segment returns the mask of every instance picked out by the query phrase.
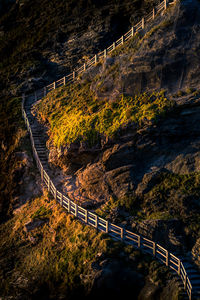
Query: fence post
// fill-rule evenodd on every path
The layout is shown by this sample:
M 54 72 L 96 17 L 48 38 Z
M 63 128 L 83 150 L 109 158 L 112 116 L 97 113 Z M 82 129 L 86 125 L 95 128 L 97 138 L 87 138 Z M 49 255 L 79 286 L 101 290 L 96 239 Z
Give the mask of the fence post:
M 179 258 L 178 263 L 178 275 L 182 274 L 181 273 L 181 262 Z
M 115 42 L 113 42 L 113 50 L 115 50 L 116 46 Z
M 156 244 L 157 243 L 153 242 L 153 255 L 156 256 Z
M 110 232 L 109 231 L 109 223 L 110 222 L 106 221 L 106 233 Z
M 153 8 L 153 10 L 152 15 L 154 21 L 155 18 L 155 8 Z
M 88 212 L 89 211 L 85 210 L 85 223 L 88 223 Z
M 66 85 L 66 77 L 64 75 L 63 80 L 63 84 Z
M 122 46 L 124 43 L 124 38 L 123 34 L 121 38 L 122 40 Z
M 138 236 L 138 248 L 142 247 L 141 246 L 141 238 L 142 237 Z
M 131 35 L 134 36 L 134 27 L 132 27 L 131 30 Z
M 124 228 L 121 228 L 121 238 L 123 241 L 124 237 Z
M 69 200 L 68 205 L 68 211 L 70 214 L 71 206 L 71 201 L 69 199 L 68 202 Z
M 104 49 L 104 58 L 106 58 L 107 54 L 107 49 Z
M 54 89 L 56 89 L 56 82 L 54 82 Z
M 164 0 L 164 8 L 166 11 L 167 7 L 167 0 Z
M 62 192 L 60 197 L 62 197 L 60 199 L 60 203 L 62 207 L 63 205 L 63 195 Z
M 48 175 L 48 190 L 50 193 L 50 179 Z
M 189 289 L 189 300 L 192 300 L 192 295 L 191 286 Z
M 169 266 L 169 253 L 166 249 L 166 266 Z
M 84 71 L 86 71 L 86 64 L 84 62 Z
M 79 216 L 78 215 L 78 207 L 76 203 L 75 205 L 75 217 Z
M 141 21 L 142 21 L 142 29 L 144 29 L 144 16 Z
M 95 228 L 99 229 L 98 228 L 98 216 L 96 214 L 95 219 Z
M 74 80 L 76 75 L 74 70 L 73 72 L 73 80 Z

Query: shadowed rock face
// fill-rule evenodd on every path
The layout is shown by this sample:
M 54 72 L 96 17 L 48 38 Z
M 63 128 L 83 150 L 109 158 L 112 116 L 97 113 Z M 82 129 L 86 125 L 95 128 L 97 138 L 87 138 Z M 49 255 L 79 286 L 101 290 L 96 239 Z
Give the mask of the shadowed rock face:
M 141 195 L 156 183 L 156 175 L 163 170 L 178 174 L 187 174 L 200 171 L 199 162 L 200 128 L 199 123 L 200 113 L 198 97 L 185 95 L 185 97 L 175 98 L 176 108 L 156 124 L 147 124 L 142 129 L 138 130 L 132 125 L 124 131 L 118 139 L 105 141 L 93 149 L 82 145 L 68 146 L 60 156 L 61 165 L 69 166 L 74 172 L 76 180 L 76 187 L 79 191 L 80 199 L 82 194 L 82 202 L 87 197 L 87 203 L 96 204 L 108 201 L 111 196 L 119 198 L 131 193 Z M 195 1 L 190 4 L 184 1 L 179 5 L 173 7 L 167 15 L 163 17 L 162 23 L 157 23 L 155 32 L 146 36 L 135 54 L 125 49 L 122 54 L 113 58 L 108 58 L 102 67 L 97 67 L 101 78 L 91 86 L 99 99 L 106 97 L 111 101 L 123 91 L 132 96 L 138 91 L 152 90 L 166 88 L 169 95 L 181 88 L 193 87 L 198 88 L 199 84 L 200 59 L 198 53 L 200 46 L 200 4 Z M 117 72 L 115 77 L 110 72 L 106 72 L 107 68 L 117 65 Z M 106 87 L 103 92 L 96 87 L 103 78 Z M 56 152 L 51 156 L 51 161 L 55 162 L 59 156 Z M 84 76 L 91 78 L 98 71 L 94 70 Z
M 85 160 L 85 154 L 77 147 L 73 149 L 73 154 L 68 157 L 64 156 L 64 164 L 68 165 L 68 161 L 75 168 L 76 187 L 79 191 L 80 200 L 83 202 L 87 199 L 87 204 L 96 205 L 109 200 L 111 196 L 118 198 L 122 198 L 126 195 L 135 193 L 136 195 L 141 196 L 149 191 L 158 181 L 159 174 L 167 172 L 178 174 L 189 174 L 192 172 L 199 172 L 200 169 L 199 164 L 200 154 L 199 150 L 200 142 L 200 109 L 197 102 L 195 107 L 185 107 L 185 101 L 183 98 L 177 107 L 167 117 L 160 120 L 157 124 L 153 124 L 135 132 L 127 132 L 118 139 L 111 141 L 100 150 L 98 151 L 90 149 L 87 153 L 87 160 Z M 56 161 L 58 157 L 54 154 L 51 159 Z M 58 158 L 62 166 L 62 158 Z
M 12 5 L 17 2 L 15 1 L 17 0 L 1 0 L 0 5 L 0 16 L 4 14 L 11 6 Z
M 118 140 L 114 141 L 107 141 L 103 147 L 99 149 L 83 149 L 79 146 L 72 149 L 71 154 L 66 160 L 66 165 L 70 159 L 76 183 L 80 193 L 80 197 L 83 202 L 91 206 L 106 201 L 111 196 L 121 197 L 129 192 L 135 192 L 142 193 L 147 190 L 153 185 L 158 175 L 164 168 L 170 171 L 173 166 L 168 166 L 176 155 L 189 155 L 183 168 L 182 164 L 182 157 L 178 163 L 178 167 L 174 166 L 174 170 L 178 170 L 183 173 L 198 169 L 198 153 L 195 147 L 198 148 L 197 136 L 199 136 L 198 119 L 198 110 L 193 119 L 182 116 L 182 123 L 177 123 L 176 116 L 170 116 L 171 124 L 169 125 L 163 121 L 154 127 L 146 128 L 139 132 L 129 131 Z M 94 279 L 93 291 L 95 295 L 99 296 L 103 290 L 115 296 L 124 296 L 125 292 L 129 293 L 133 290 L 132 299 L 140 290 L 144 286 L 139 299 L 156 299 L 158 288 L 155 284 L 148 283 L 145 287 L 144 277 L 138 272 L 133 270 L 131 266 L 125 267 L 123 263 L 119 259 L 113 260 L 108 263 L 102 263 L 103 267 L 97 273 Z M 13 282 L 14 292 L 19 289 L 18 299 L 26 298 L 27 291 L 33 293 L 32 299 L 41 298 L 47 298 L 49 285 L 43 282 L 44 278 L 41 278 L 41 284 L 37 285 L 31 278 L 30 284 L 26 284 L 27 280 L 23 284 L 23 277 L 18 274 L 12 277 Z M 58 32 L 53 43 L 54 50 L 51 59 L 55 64 L 52 68 L 54 71 L 59 64 L 58 73 L 61 72 L 63 61 L 59 60 L 62 55 L 58 45 L 63 39 L 63 32 Z M 20 165 L 13 175 L 17 185 L 22 181 L 27 180 L 27 170 L 28 164 L 27 157 L 18 155 L 20 161 L 27 160 L 26 164 L 20 163 Z M 143 232 L 146 230 L 156 239 L 155 231 L 161 235 L 165 224 L 152 222 L 150 231 L 147 223 L 136 230 Z M 17 207 L 25 201 L 29 200 L 28 196 L 33 195 L 36 191 L 36 185 L 32 178 L 30 184 L 25 186 L 27 194 L 22 190 L 19 192 L 25 196 L 22 203 L 16 203 Z M 178 148 L 178 144 L 177 135 L 179 140 L 186 137 L 186 133 L 181 132 L 181 126 L 186 130 L 187 126 L 194 126 L 196 135 L 190 135 L 186 142 L 181 144 L 182 150 Z M 49 220 L 36 220 L 25 225 L 28 232 L 31 231 L 44 224 Z M 163 299 L 172 299 L 176 289 L 168 286 L 163 291 Z M 6 273 L 15 268 L 15 251 L 5 270 Z M 179 224 L 169 222 L 168 229 L 175 227 L 175 234 L 182 234 Z M 171 232 L 170 239 L 171 243 L 177 245 L 183 241 L 180 239 L 174 240 L 174 232 Z M 57 292 L 58 288 L 58 284 L 56 281 L 56 291 L 50 298 L 65 297 Z M 76 40 L 77 45 L 80 41 L 83 42 L 90 36 L 85 35 L 83 39 Z M 170 147 L 167 143 L 172 143 L 175 153 L 170 153 Z M 65 59 L 70 53 L 76 55 L 76 45 L 74 53 L 70 50 L 66 55 Z M 194 153 L 188 145 L 194 142 Z M 29 235 L 32 244 L 38 243 Z M 7 257 L 8 253 L 3 252 L 3 256 Z M 112 85 L 108 83 L 108 87 L 112 89 Z M 35 72 L 30 71 L 30 77 Z M 160 125 L 159 133 L 156 132 Z M 164 151 L 165 146 L 168 151 Z M 149 173 L 149 169 L 154 171 Z M 156 238 L 160 239 L 159 234 Z M 57 61 L 57 52 L 59 52 Z M 140 187 L 138 183 L 142 183 Z M 48 52 L 48 59 L 50 55 Z M 14 266 L 10 267 L 12 263 Z M 182 125 L 186 122 L 185 126 Z
M 193 259 L 194 259 L 196 263 L 200 268 L 200 254 L 199 256 L 200 250 L 200 238 L 198 238 L 192 250 Z
M 3 64 L 10 55 L 14 57 L 12 65 L 17 61 L 17 69 L 14 77 L 9 73 L 9 80 L 17 85 L 22 84 L 23 88 L 37 88 L 49 83 L 69 73 L 79 63 L 83 63 L 85 58 L 93 56 L 95 52 L 101 51 L 112 43 L 112 41 L 117 39 L 134 23 L 138 22 L 142 15 L 149 12 L 157 1 L 133 1 L 129 0 L 125 1 L 104 0 L 98 1 L 94 0 L 90 1 L 79 1 L 75 3 L 73 0 L 66 1 L 64 0 L 59 1 L 55 0 L 52 5 L 46 0 L 43 1 L 35 0 L 34 3 L 29 0 L 24 1 L 6 0 L 1 0 L 0 7 L 0 18 L 1 12 L 7 12 L 0 22 L 0 34 L 3 38 L 0 49 Z M 1 85 L 2 90 L 7 83 L 4 75 L 4 68 L 2 68 Z M 18 50 L 15 44 L 28 44 L 27 49 Z M 26 33 L 36 37 L 31 43 L 26 36 Z M 11 93 L 16 94 L 19 87 L 12 88 Z M 15 33 L 10 35 L 10 31 Z M 9 92 L 5 90 L 6 95 Z
M 200 60 L 199 56 L 200 44 L 200 13 L 199 2 L 195 1 L 190 2 L 182 1 L 181 4 L 171 8 L 168 14 L 160 17 L 156 21 L 154 29 L 145 35 L 143 40 L 139 47 L 137 43 L 133 44 L 133 51 L 137 50 L 135 53 L 125 50 L 118 56 L 116 56 L 110 64 L 117 65 L 115 80 L 112 75 L 105 75 L 104 68 L 102 69 L 102 73 L 99 80 L 96 84 L 96 92 L 98 97 L 106 97 L 111 100 L 122 92 L 129 95 L 134 95 L 148 90 L 150 91 L 164 89 L 169 93 L 173 93 L 180 89 L 185 89 L 189 87 L 199 87 Z M 101 80 L 104 79 L 101 91 L 97 88 Z M 108 63 L 104 65 L 110 66 Z
M 102 266 L 101 266 L 99 271 L 95 275 L 90 297 L 94 297 L 101 300 L 103 296 L 107 298 L 112 297 L 110 298 L 117 297 L 126 297 L 130 296 L 130 292 L 132 295 L 133 288 L 134 286 L 134 294 L 131 299 L 137 299 L 139 292 L 144 285 L 144 279 L 142 275 L 131 268 L 130 267 L 126 267 L 117 260 L 113 259 L 112 261 L 104 261 Z

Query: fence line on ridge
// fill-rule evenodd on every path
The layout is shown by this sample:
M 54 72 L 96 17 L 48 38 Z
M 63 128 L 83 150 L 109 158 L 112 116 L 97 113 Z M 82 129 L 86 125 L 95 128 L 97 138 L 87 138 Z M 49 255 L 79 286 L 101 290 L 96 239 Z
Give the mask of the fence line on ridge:
M 145 29 L 146 25 L 147 24 L 155 19 L 156 16 L 167 9 L 167 7 L 175 2 L 177 0 L 174 0 L 174 2 L 169 2 L 169 0 L 163 0 L 163 1 L 153 8 L 153 10 L 147 15 L 142 18 L 137 24 L 133 25 L 129 31 L 123 35 L 116 41 L 111 44 L 111 45 L 102 51 L 96 54 L 90 59 L 89 59 L 82 65 L 80 67 L 76 67 L 71 73 L 48 85 L 36 91 L 35 90 L 34 96 L 35 94 L 35 100 L 37 100 L 41 98 L 46 96 L 49 92 L 57 88 L 73 82 L 79 75 L 88 70 L 92 67 L 96 65 L 101 60 L 106 58 L 111 52 L 115 51 L 115 49 L 122 45 L 126 42 L 132 38 L 139 32 Z

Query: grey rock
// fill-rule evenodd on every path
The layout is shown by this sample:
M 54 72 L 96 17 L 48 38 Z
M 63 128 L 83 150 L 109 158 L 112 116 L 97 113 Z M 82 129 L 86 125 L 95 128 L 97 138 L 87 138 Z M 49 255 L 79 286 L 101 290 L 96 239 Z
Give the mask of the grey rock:
M 30 232 L 30 231 L 34 230 L 34 229 L 44 225 L 44 224 L 48 222 L 48 219 L 46 218 L 44 219 L 35 219 L 26 223 L 24 227 L 24 229 L 26 232 Z
M 192 252 L 192 257 L 194 261 L 200 269 L 200 239 L 199 237 L 196 241 L 196 242 L 192 249 L 191 254 Z
M 134 223 L 134 231 L 138 232 L 139 234 L 148 238 L 153 241 L 158 242 L 162 247 L 162 245 L 167 249 L 173 253 L 183 253 L 185 252 L 186 244 L 186 236 L 184 231 L 182 222 L 177 219 L 172 219 L 170 220 L 146 220 L 139 223 Z

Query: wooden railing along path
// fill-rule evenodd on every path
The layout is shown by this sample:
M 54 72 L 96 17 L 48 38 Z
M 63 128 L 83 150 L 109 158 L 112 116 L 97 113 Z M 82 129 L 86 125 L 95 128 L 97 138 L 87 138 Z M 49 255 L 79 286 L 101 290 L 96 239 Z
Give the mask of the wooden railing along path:
M 157 243 L 146 238 L 142 236 L 129 231 L 122 227 L 111 223 L 107 220 L 100 217 L 94 213 L 78 205 L 71 200 L 65 195 L 57 189 L 47 173 L 44 168 L 39 158 L 37 150 L 37 145 L 35 145 L 34 136 L 32 130 L 31 125 L 27 116 L 25 109 L 23 108 L 23 115 L 27 128 L 29 132 L 32 146 L 33 155 L 35 159 L 36 163 L 41 175 L 41 180 L 48 190 L 59 203 L 63 207 L 70 213 L 86 224 L 90 225 L 103 232 L 108 234 L 114 238 L 122 241 L 132 245 L 135 247 L 147 252 L 152 255 L 167 266 L 172 269 L 181 277 L 185 290 L 186 290 L 190 300 L 192 299 L 192 286 L 184 266 L 180 259 L 174 255 Z M 25 96 L 23 97 L 23 107 L 24 107 Z
M 40 172 L 42 181 L 49 191 L 60 204 L 63 207 L 70 213 L 83 222 L 94 227 L 99 230 L 108 234 L 116 239 L 132 245 L 135 247 L 152 255 L 178 274 L 182 280 L 185 289 L 188 295 L 190 300 L 192 299 L 192 285 L 182 261 L 174 255 L 157 243 L 142 236 L 134 233 L 120 226 L 113 224 L 90 211 L 78 205 L 57 189 L 47 173 L 39 158 L 37 146 L 34 140 L 33 128 L 31 127 L 31 123 L 28 117 L 26 101 L 32 97 L 32 103 L 47 95 L 52 90 L 58 87 L 74 81 L 78 75 L 95 65 L 99 59 L 104 58 L 111 52 L 128 40 L 132 38 L 134 34 L 144 29 L 146 23 L 154 20 L 155 16 L 165 10 L 166 10 L 168 4 L 167 0 L 163 0 L 159 5 L 155 7 L 151 13 L 146 16 L 138 23 L 134 26 L 124 35 L 110 46 L 103 51 L 97 54 L 83 65 L 79 68 L 75 69 L 72 73 L 35 92 L 34 94 L 27 96 L 23 95 L 22 104 L 22 114 L 29 132 L 32 146 L 33 154 L 38 168 Z
M 169 5 L 171 5 L 175 2 L 169 2 L 169 0 L 163 0 L 162 2 L 155 7 L 153 9 L 150 13 L 142 18 L 140 22 L 133 26 L 131 28 L 128 32 L 121 36 L 118 40 L 114 42 L 108 47 L 102 51 L 94 55 L 91 59 L 87 60 L 84 64 L 79 67 L 75 68 L 74 71 L 58 80 L 36 91 L 34 95 L 36 100 L 40 99 L 45 96 L 51 91 L 57 88 L 65 85 L 72 82 L 81 74 L 87 70 L 88 70 L 97 64 L 101 59 L 106 59 L 107 55 L 114 51 L 117 48 L 122 45 L 127 41 L 131 39 L 135 34 L 145 29 L 146 25 L 153 21 L 157 15 L 158 15 L 165 11 Z

